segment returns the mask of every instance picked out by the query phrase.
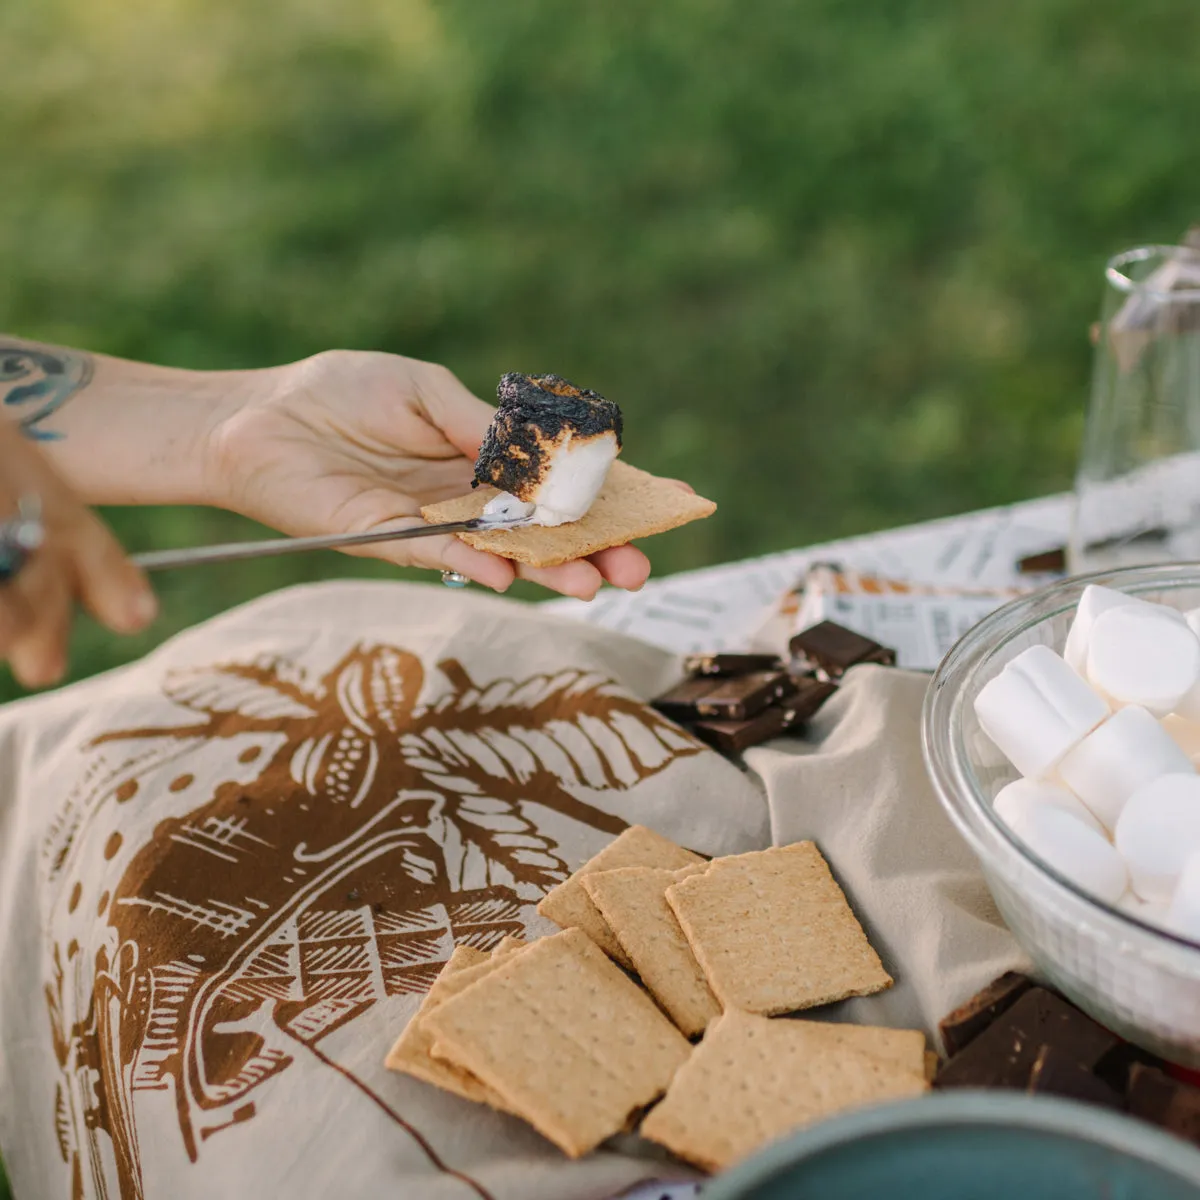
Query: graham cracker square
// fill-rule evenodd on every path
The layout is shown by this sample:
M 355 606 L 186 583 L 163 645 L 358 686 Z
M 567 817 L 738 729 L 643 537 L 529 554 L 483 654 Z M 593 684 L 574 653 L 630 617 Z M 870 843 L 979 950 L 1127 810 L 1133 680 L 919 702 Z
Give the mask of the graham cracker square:
M 467 545 L 536 567 L 549 567 L 574 560 L 710 516 L 716 509 L 715 503 L 618 460 L 613 463 L 592 508 L 578 521 L 555 527 L 529 526 L 512 530 L 457 534 Z M 494 488 L 481 487 L 466 495 L 423 507 L 420 514 L 429 523 L 455 522 L 480 516 L 487 502 L 499 494 Z
M 633 825 L 626 829 L 612 842 L 560 884 L 546 894 L 537 906 L 537 912 L 563 928 L 580 928 L 608 955 L 627 969 L 633 970 L 632 963 L 583 887 L 581 879 L 590 873 L 624 867 L 642 866 L 676 869 L 704 862 L 702 858 L 643 826 Z
M 523 940 L 507 935 L 490 955 L 466 945 L 457 945 L 417 1010 L 384 1060 L 387 1068 L 405 1073 L 472 1101 L 485 1103 L 502 1110 L 505 1104 L 490 1089 L 461 1068 L 437 1059 L 432 1053 L 433 1039 L 425 1023 L 426 1018 L 444 1001 L 458 994 L 493 970 L 509 956 L 525 946 Z
M 921 1066 L 916 1070 L 854 1047 L 849 1038 L 836 1039 L 828 1031 L 849 1031 L 856 1027 L 795 1020 L 775 1020 L 731 1010 L 714 1022 L 688 1061 L 678 1070 L 665 1098 L 651 1111 L 641 1126 L 641 1135 L 664 1146 L 677 1155 L 710 1171 L 726 1168 L 784 1134 L 833 1114 L 864 1105 L 918 1095 L 929 1089 Z
M 853 996 L 873 994 L 893 984 L 816 846 L 809 841 L 714 860 L 706 871 L 669 886 L 665 895 L 721 1007 L 770 1016 L 815 1007 Z
M 505 1104 L 571 1157 L 579 1157 L 625 1127 L 629 1116 L 661 1095 L 692 1048 L 637 984 L 624 975 L 581 930 L 572 929 L 532 943 L 465 991 L 441 1004 L 426 1019 L 441 1052 L 497 1093 Z
M 600 871 L 584 875 L 580 882 L 626 953 L 640 979 L 685 1036 L 693 1037 L 702 1033 L 710 1021 L 722 1012 L 665 896 L 666 888 L 686 877 L 708 869 L 707 862 L 673 871 L 656 868 L 636 867 Z

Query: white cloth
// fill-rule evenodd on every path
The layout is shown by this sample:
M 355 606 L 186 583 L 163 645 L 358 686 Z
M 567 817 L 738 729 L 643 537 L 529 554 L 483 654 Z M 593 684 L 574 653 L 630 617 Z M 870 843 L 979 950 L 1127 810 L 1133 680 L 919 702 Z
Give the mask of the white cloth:
M 809 738 L 752 750 L 747 773 L 701 746 L 641 703 L 676 679 L 679 661 L 660 649 L 508 602 L 421 586 L 356 582 L 303 587 L 265 598 L 181 635 L 138 664 L 0 712 L 0 1146 L 19 1200 L 67 1196 L 186 1200 L 213 1195 L 523 1200 L 600 1200 L 648 1180 L 683 1181 L 695 1175 L 631 1136 L 572 1163 L 523 1124 L 383 1068 L 383 1057 L 457 940 L 486 948 L 510 931 L 536 937 L 552 928 L 533 912 L 537 897 L 629 823 L 643 823 L 700 852 L 717 856 L 812 836 L 824 851 L 898 984 L 890 993 L 834 1007 L 826 1016 L 925 1026 L 995 974 L 1020 962 L 967 851 L 937 807 L 921 767 L 916 724 L 924 677 L 876 668 L 858 668 L 814 723 Z

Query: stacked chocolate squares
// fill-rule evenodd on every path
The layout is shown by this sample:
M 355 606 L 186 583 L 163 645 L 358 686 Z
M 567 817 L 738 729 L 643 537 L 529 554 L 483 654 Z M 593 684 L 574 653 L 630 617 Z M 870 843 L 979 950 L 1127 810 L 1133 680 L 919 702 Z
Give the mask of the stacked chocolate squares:
M 1095 1022 L 1063 997 L 1018 973 L 1005 974 L 940 1021 L 939 1028 L 948 1058 L 934 1079 L 935 1088 L 1001 1088 L 1053 1095 L 1124 1111 L 1200 1144 L 1200 1090 L 1173 1077 L 1163 1060 L 1124 1041 Z
M 651 702 L 660 712 L 690 729 L 697 737 L 727 754 L 736 754 L 775 737 L 800 729 L 835 691 L 846 671 L 852 666 L 868 663 L 895 665 L 895 651 L 833 622 L 824 621 L 797 634 L 790 640 L 788 662 L 772 655 L 716 653 L 690 655 L 684 662 L 687 678 Z

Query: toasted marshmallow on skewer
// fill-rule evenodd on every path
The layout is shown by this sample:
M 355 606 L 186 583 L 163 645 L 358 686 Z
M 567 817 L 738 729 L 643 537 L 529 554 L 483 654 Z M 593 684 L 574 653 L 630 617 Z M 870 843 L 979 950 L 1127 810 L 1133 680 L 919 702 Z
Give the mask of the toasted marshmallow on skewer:
M 488 484 L 502 492 L 486 504 L 483 516 L 500 519 L 529 518 L 533 524 L 555 526 L 580 520 L 593 504 L 621 447 L 622 419 L 619 406 L 592 391 L 580 389 L 556 375 L 532 376 L 510 373 L 503 376 L 498 387 L 499 408 L 481 446 L 475 466 L 473 485 Z

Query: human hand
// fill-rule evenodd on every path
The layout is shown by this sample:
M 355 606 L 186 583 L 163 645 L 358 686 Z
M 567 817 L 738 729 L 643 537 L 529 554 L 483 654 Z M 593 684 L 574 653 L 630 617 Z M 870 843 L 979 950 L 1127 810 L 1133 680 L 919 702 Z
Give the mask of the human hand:
M 157 613 L 156 599 L 141 573 L 134 567 L 105 525 L 84 505 L 52 469 L 38 448 L 22 436 L 15 425 L 0 417 L 0 521 L 13 516 L 22 497 L 38 497 L 45 539 L 13 577 L 0 583 L 0 660 L 7 659 L 16 678 L 26 687 L 44 687 L 59 681 L 66 670 L 68 641 L 74 603 L 77 599 L 101 622 L 116 632 L 133 633 L 147 626 Z
M 261 383 L 213 426 L 206 470 L 210 502 L 236 511 L 293 536 L 369 531 L 403 518 L 419 517 L 421 506 L 468 492 L 478 448 L 495 410 L 474 396 L 444 367 L 385 353 L 332 350 L 277 370 L 258 373 Z M 550 568 L 531 568 L 470 547 L 449 535 L 361 547 L 347 551 L 404 565 L 455 571 L 497 591 L 504 591 L 518 575 L 569 596 L 590 599 L 605 581 L 630 591 L 641 587 L 650 573 L 649 560 L 634 546 L 615 547 L 582 560 Z

